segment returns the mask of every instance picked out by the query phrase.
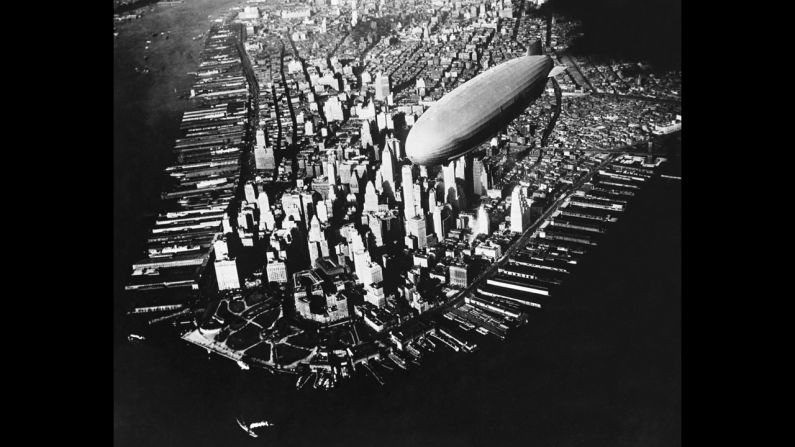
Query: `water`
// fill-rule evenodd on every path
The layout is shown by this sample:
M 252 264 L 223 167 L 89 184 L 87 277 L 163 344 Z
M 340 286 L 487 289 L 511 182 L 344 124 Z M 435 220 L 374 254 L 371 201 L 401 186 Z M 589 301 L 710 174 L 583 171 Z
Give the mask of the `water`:
M 529 323 L 502 343 L 490 337 L 478 341 L 482 349 L 469 356 L 440 350 L 417 368 L 385 374 L 386 386 L 382 388 L 364 374 L 327 392 L 294 389 L 295 376 L 275 376 L 261 370 L 241 371 L 235 364 L 179 340 L 137 345 L 118 342 L 115 351 L 114 431 L 118 445 L 214 446 L 219 445 L 429 445 L 587 445 L 668 446 L 681 444 L 681 181 L 656 178 L 644 187 L 618 222 L 611 225 L 601 244 L 589 253 L 582 265 L 554 298 L 554 304 L 532 314 Z M 239 415 L 250 421 L 266 418 L 278 426 L 262 430 L 261 438 L 251 439 L 234 422 Z M 679 175 L 679 168 L 670 164 L 662 169 Z

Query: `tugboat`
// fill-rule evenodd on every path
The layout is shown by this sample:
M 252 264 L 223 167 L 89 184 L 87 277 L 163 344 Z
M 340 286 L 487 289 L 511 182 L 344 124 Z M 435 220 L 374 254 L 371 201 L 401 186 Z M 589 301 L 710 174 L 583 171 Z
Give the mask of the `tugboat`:
M 249 424 L 248 425 L 243 422 L 238 417 L 236 420 L 239 426 L 250 436 L 254 438 L 258 437 L 257 433 L 254 432 L 253 429 L 263 427 L 271 427 L 275 425 L 268 421 L 262 421 Z

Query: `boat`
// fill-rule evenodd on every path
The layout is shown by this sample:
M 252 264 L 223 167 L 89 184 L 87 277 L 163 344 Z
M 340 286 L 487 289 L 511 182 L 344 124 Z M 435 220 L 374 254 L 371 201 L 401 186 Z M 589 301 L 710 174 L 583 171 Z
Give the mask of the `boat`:
M 237 418 L 236 421 L 241 428 L 250 436 L 256 438 L 258 437 L 258 434 L 254 432 L 254 428 L 267 427 L 271 427 L 276 425 L 268 421 L 262 421 L 249 424 L 245 424 L 240 418 Z
M 256 433 L 251 430 L 251 428 L 242 422 L 241 422 L 239 418 L 236 420 L 238 424 L 248 435 L 252 437 L 257 438 L 258 436 Z
M 144 341 L 145 339 L 146 338 L 142 336 L 137 334 L 132 333 L 128 335 L 128 341 L 133 342 Z
M 243 370 L 248 370 L 250 369 L 249 365 L 248 365 L 240 360 L 238 360 L 237 363 L 239 367 Z

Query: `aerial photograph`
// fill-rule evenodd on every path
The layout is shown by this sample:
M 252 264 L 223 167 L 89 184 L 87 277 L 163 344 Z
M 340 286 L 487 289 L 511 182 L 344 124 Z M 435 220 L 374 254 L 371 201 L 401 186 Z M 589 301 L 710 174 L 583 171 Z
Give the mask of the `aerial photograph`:
M 681 446 L 682 168 L 681 0 L 113 0 L 113 446 Z

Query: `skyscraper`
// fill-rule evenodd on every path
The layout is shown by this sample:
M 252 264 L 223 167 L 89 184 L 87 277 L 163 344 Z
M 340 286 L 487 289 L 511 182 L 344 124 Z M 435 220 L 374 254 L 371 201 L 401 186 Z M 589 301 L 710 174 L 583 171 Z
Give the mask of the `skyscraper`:
M 238 274 L 237 265 L 235 260 L 229 258 L 227 245 L 225 241 L 221 240 L 216 240 L 214 244 L 215 259 L 214 266 L 217 282 L 218 290 L 224 290 L 240 288 L 240 282 Z
M 358 173 L 354 170 L 354 171 L 350 173 L 349 182 L 348 181 L 349 187 L 349 189 L 352 194 L 357 194 L 360 192 L 359 187 L 359 177 Z
M 218 290 L 227 290 L 240 288 L 240 282 L 237 267 L 236 260 L 232 259 L 225 259 L 223 260 L 216 260 L 214 265 L 218 288 Z
M 362 148 L 365 149 L 369 146 L 373 146 L 373 142 L 370 124 L 369 120 L 366 119 L 362 121 L 362 127 L 360 132 L 360 136 L 361 144 Z
M 511 231 L 521 233 L 526 229 L 529 224 L 527 203 L 524 199 L 521 186 L 517 185 L 512 192 L 511 203 Z
M 257 205 L 260 210 L 260 216 L 262 216 L 266 211 L 270 209 L 269 198 L 266 192 L 264 190 L 259 193 L 256 200 Z
M 384 246 L 384 227 L 383 223 L 380 218 L 376 215 L 371 215 L 369 219 L 368 224 L 373 235 L 375 239 L 376 245 L 378 247 Z
M 280 283 L 287 283 L 288 280 L 287 275 L 286 265 L 283 261 L 279 260 L 274 260 L 267 264 L 266 270 L 268 281 Z
M 318 216 L 313 216 L 310 222 L 309 237 L 309 241 L 319 241 L 324 238 L 322 234 L 321 225 Z
M 365 288 L 367 292 L 364 300 L 378 307 L 384 307 L 386 304 L 386 299 L 384 295 L 383 286 L 381 282 L 377 282 Z
M 455 163 L 455 178 L 460 179 L 462 182 L 466 180 L 466 169 L 467 165 L 465 156 L 463 156 L 454 161 Z
M 404 208 L 404 212 L 406 219 L 410 219 L 416 215 L 414 200 L 414 188 L 412 170 L 412 165 L 403 165 L 401 168 L 401 181 L 403 193 Z
M 368 181 L 367 184 L 365 194 L 363 211 L 366 212 L 371 211 L 375 212 L 378 211 L 378 196 L 376 192 L 375 187 L 372 181 Z
M 417 244 L 419 249 L 424 249 L 427 245 L 427 240 L 426 225 L 424 217 L 416 215 L 406 220 L 406 229 L 407 233 L 416 237 L 417 239 Z
M 444 199 L 444 203 L 451 203 L 454 207 L 458 205 L 457 189 L 455 171 L 455 161 L 452 161 L 443 166 Z
M 485 195 L 484 184 L 482 180 L 482 176 L 484 171 L 484 167 L 481 159 L 477 158 L 473 160 L 473 194 L 480 196 Z
M 248 181 L 244 186 L 244 192 L 245 198 L 248 203 L 256 203 L 256 191 L 254 185 L 250 182 L 252 181 Z
M 439 241 L 445 240 L 446 232 L 444 226 L 443 211 L 444 207 L 437 205 L 432 208 L 433 223 L 434 225 L 434 231 Z
M 476 232 L 479 234 L 483 234 L 490 235 L 491 233 L 490 217 L 486 211 L 485 206 L 481 205 L 478 211 L 478 215 L 477 220 L 478 227 Z
M 379 72 L 376 77 L 375 84 L 375 100 L 385 101 L 387 97 L 390 93 L 390 82 L 389 77 Z
M 403 158 L 404 155 L 402 150 L 402 146 L 399 139 L 392 137 L 387 137 L 386 140 L 386 147 L 392 152 L 393 156 L 398 159 Z
M 393 163 L 393 156 L 391 151 L 389 145 L 385 145 L 382 154 L 381 166 L 380 170 L 383 177 L 383 182 L 389 183 L 390 190 L 393 194 L 395 190 L 395 175 Z M 383 187 L 382 184 L 378 186 Z
M 256 169 L 275 169 L 275 160 L 272 148 L 266 146 L 264 130 L 258 129 L 256 132 L 255 161 L 255 165 Z

